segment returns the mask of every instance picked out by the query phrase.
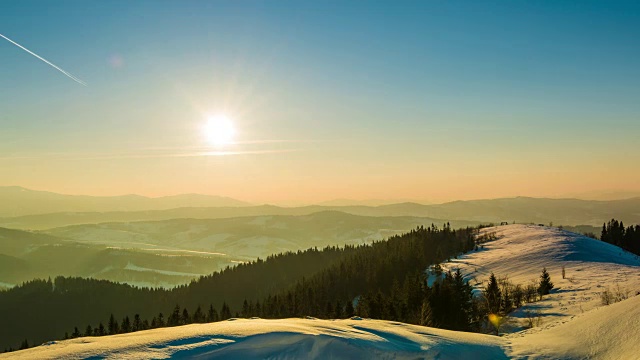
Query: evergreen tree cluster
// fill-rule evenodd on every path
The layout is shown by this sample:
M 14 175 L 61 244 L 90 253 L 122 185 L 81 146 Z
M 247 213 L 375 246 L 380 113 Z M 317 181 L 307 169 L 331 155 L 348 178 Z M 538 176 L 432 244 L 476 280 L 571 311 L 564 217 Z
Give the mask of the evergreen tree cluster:
M 483 291 L 483 296 L 477 304 L 476 308 L 478 318 L 488 320 L 478 328 L 485 328 L 495 327 L 496 334 L 499 332 L 500 320 L 516 309 L 527 303 L 535 302 L 542 299 L 544 295 L 547 295 L 554 286 L 547 270 L 543 268 L 538 282 L 533 281 L 532 283 L 525 286 L 511 283 L 506 276 L 502 278 L 497 278 L 495 274 L 491 273 L 489 280 Z M 490 316 L 495 315 L 496 321 L 491 321 Z
M 617 246 L 637 255 L 640 255 L 640 225 L 630 226 L 626 228 L 625 227 L 622 221 L 613 219 L 608 222 L 603 224 L 600 240 Z

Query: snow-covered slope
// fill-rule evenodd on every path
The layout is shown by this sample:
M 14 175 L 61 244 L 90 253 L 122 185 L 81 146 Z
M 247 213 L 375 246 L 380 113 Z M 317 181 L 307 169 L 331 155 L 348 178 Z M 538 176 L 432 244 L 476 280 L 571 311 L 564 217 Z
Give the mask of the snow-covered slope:
M 386 321 L 353 318 L 345 320 L 291 319 L 274 320 L 244 319 L 151 330 L 114 336 L 90 337 L 54 342 L 30 349 L 0 356 L 21 359 L 77 359 L 81 358 L 134 359 L 164 358 L 281 359 L 578 359 L 640 359 L 640 296 L 635 296 L 640 289 L 640 259 L 609 244 L 553 228 L 521 225 L 510 225 L 482 230 L 486 233 L 495 233 L 498 239 L 487 243 L 481 249 L 444 264 L 449 268 L 458 268 L 480 288 L 491 272 L 500 276 L 507 275 L 514 283 L 526 283 L 538 277 L 543 266 L 549 270 L 556 289 L 541 301 L 526 305 L 511 315 L 515 322 L 509 329 L 510 333 L 500 337 L 488 335 L 450 331 Z M 601 306 L 600 294 L 607 286 L 629 290 L 629 299 L 609 306 Z M 533 309 L 540 311 L 542 323 L 533 329 L 522 330 L 522 312 Z M 567 278 L 562 280 L 561 270 L 565 266 Z
M 635 360 L 640 359 L 640 296 L 634 296 L 627 300 L 604 307 L 598 308 L 572 318 L 565 322 L 561 321 L 539 328 L 535 328 L 507 336 L 505 340 L 509 341 L 512 351 L 508 353 L 513 358 L 534 359 L 604 359 Z
M 522 329 L 526 321 L 523 319 L 525 312 L 533 311 L 540 314 L 542 325 L 580 314 L 601 306 L 600 294 L 607 289 L 614 292 L 618 289 L 634 296 L 640 289 L 640 258 L 613 245 L 577 234 L 553 228 L 533 225 L 508 225 L 483 229 L 484 234 L 494 233 L 498 239 L 484 244 L 482 249 L 466 254 L 443 265 L 444 268 L 453 269 L 459 268 L 467 280 L 479 290 L 484 286 L 492 272 L 498 277 L 508 276 L 509 280 L 515 284 L 525 285 L 538 281 L 542 268 L 546 267 L 550 275 L 555 289 L 541 301 L 525 305 L 513 313 L 510 326 L 504 327 L 505 331 L 517 331 Z M 566 278 L 562 279 L 562 266 L 565 266 Z
M 129 334 L 101 337 L 89 337 L 63 341 L 5 355 L 17 359 L 151 359 L 175 358 L 258 359 L 465 359 L 506 359 L 503 339 L 494 336 L 450 331 L 379 320 L 350 320 L 284 319 L 280 320 L 238 319 L 238 320 L 151 330 Z

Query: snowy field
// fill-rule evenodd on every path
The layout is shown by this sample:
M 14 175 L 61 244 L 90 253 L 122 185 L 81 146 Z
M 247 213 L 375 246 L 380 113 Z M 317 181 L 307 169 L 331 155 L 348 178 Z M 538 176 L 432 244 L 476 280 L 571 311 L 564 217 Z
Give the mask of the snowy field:
M 270 320 L 258 319 L 235 319 L 216 323 L 157 329 L 113 336 L 81 338 L 54 342 L 30 349 L 0 356 L 0 358 L 33 359 L 161 359 L 165 358 L 276 359 L 592 359 L 612 359 L 629 360 L 640 359 L 640 296 L 635 296 L 640 289 L 640 259 L 609 244 L 552 228 L 520 225 L 510 225 L 482 230 L 495 233 L 498 239 L 485 244 L 484 248 L 448 262 L 445 267 L 454 268 L 459 267 L 471 281 L 481 283 L 493 272 L 500 276 L 507 275 L 516 283 L 525 283 L 537 278 L 544 265 L 549 270 L 556 289 L 541 301 L 525 306 L 513 314 L 515 324 L 506 335 L 498 336 L 450 331 L 387 321 L 354 318 L 343 320 L 293 319 Z M 599 293 L 616 284 L 629 291 L 629 299 L 607 306 L 601 306 Z M 541 325 L 522 331 L 518 313 L 527 307 L 535 307 L 541 314 Z M 565 266 L 567 278 L 562 280 L 561 267 Z

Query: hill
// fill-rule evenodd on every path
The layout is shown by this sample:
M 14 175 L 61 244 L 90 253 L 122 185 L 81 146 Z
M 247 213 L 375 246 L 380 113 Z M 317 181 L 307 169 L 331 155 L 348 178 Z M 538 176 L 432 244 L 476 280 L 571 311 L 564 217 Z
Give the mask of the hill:
M 491 273 L 499 277 L 506 277 L 515 284 L 525 285 L 538 281 L 542 267 L 546 267 L 555 285 L 555 290 L 542 301 L 526 304 L 511 314 L 510 323 L 505 327 L 504 331 L 519 331 L 526 327 L 526 314 L 531 311 L 539 316 L 542 325 L 566 319 L 601 306 L 601 294 L 606 288 L 614 292 L 618 288 L 633 295 L 640 290 L 640 257 L 607 243 L 570 232 L 544 226 L 520 225 L 509 225 L 482 229 L 483 234 L 494 233 L 498 239 L 484 244 L 481 250 L 465 254 L 444 264 L 443 268 L 460 269 L 465 278 L 479 290 L 484 287 Z M 562 277 L 562 268 L 565 268 L 566 278 Z

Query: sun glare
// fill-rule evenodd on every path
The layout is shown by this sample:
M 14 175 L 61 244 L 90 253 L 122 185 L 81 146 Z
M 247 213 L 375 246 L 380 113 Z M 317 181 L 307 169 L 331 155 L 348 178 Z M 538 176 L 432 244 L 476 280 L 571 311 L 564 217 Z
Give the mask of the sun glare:
M 205 135 L 212 145 L 217 147 L 227 145 L 232 143 L 236 132 L 233 123 L 230 118 L 224 115 L 216 115 L 208 119 L 204 129 Z

